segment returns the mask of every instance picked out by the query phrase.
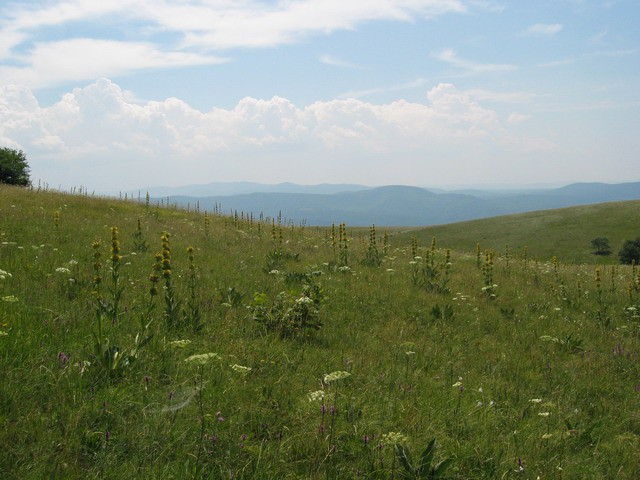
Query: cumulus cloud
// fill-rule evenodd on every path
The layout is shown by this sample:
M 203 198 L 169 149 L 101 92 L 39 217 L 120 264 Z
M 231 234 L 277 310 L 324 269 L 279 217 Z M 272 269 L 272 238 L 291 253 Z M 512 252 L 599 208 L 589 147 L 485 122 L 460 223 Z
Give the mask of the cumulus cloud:
M 526 115 L 518 113 L 512 113 L 507 117 L 507 122 L 510 124 L 518 124 L 526 121 L 530 119 L 531 117 L 530 115 Z
M 439 84 L 428 91 L 425 102 L 399 101 L 378 105 L 351 98 L 317 102 L 300 108 L 285 98 L 258 99 L 246 98 L 230 109 L 217 108 L 202 112 L 175 98 L 141 104 L 133 103 L 116 83 L 103 79 L 86 87 L 74 89 L 50 107 L 41 107 L 29 88 L 12 86 L 0 87 L 0 142 L 22 148 L 34 159 L 33 170 L 35 175 L 62 177 L 69 181 L 68 170 L 60 171 L 61 166 L 68 167 L 80 177 L 96 179 L 96 183 L 121 185 L 127 181 L 136 186 L 153 183 L 190 182 L 243 172 L 244 179 L 252 179 L 257 170 L 271 165 L 282 179 L 283 168 L 302 169 L 307 176 L 313 169 L 366 169 L 367 162 L 382 158 L 405 158 L 409 163 L 430 154 L 464 157 L 463 149 L 475 151 L 479 148 L 529 149 L 534 142 L 511 135 L 494 110 L 486 108 L 451 84 Z M 126 168 L 126 176 L 118 178 L 113 173 L 121 168 Z

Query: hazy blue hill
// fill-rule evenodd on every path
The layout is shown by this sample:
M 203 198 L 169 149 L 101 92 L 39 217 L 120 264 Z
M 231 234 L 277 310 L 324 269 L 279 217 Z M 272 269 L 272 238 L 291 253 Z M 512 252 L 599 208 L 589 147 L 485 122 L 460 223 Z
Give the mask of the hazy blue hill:
M 191 185 L 176 187 L 159 186 L 140 189 L 144 193 L 148 191 L 151 197 L 181 196 L 198 197 L 239 195 L 255 193 L 300 193 L 331 194 L 348 191 L 352 191 L 365 190 L 371 188 L 363 185 L 351 184 L 331 184 L 301 185 L 287 182 L 276 184 L 266 184 L 250 182 L 213 182 L 205 184 Z M 137 190 L 131 193 L 137 195 Z
M 630 197 L 636 197 L 640 196 L 640 182 L 631 182 L 629 183 L 614 184 L 596 183 L 578 183 L 569 185 L 555 190 L 557 194 L 562 195 L 587 199 L 598 199 L 598 201 L 617 201 L 626 200 Z
M 226 191 L 244 188 L 265 188 L 269 190 L 242 194 L 190 195 L 169 195 L 170 201 L 183 205 L 200 203 L 200 208 L 211 210 L 216 204 L 226 213 L 234 210 L 274 217 L 281 213 L 284 218 L 298 222 L 306 221 L 308 225 L 325 225 L 342 222 L 355 226 L 364 226 L 374 224 L 382 226 L 425 226 L 451 223 L 516 213 L 520 213 L 599 203 L 640 199 L 640 182 L 612 185 L 599 183 L 587 184 L 575 184 L 556 189 L 511 191 L 486 191 L 469 190 L 468 193 L 432 191 L 423 188 L 404 186 L 366 187 L 355 185 L 326 185 L 302 186 L 293 184 L 265 185 L 245 183 L 231 185 Z
M 258 193 L 244 195 L 207 197 L 199 199 L 201 209 L 212 209 L 217 203 L 225 213 L 233 210 L 252 212 L 256 215 L 262 213 L 266 216 L 277 216 L 280 211 L 284 218 L 300 221 L 304 220 L 311 225 L 327 225 L 333 223 L 345 222 L 350 225 L 404 225 L 411 226 L 444 223 L 495 214 L 484 200 L 471 196 L 451 193 L 445 194 L 436 194 L 422 188 L 402 186 L 387 186 L 352 192 L 344 192 L 332 194 Z M 190 203 L 195 204 L 196 199 L 188 197 L 174 196 L 169 200 L 181 204 Z

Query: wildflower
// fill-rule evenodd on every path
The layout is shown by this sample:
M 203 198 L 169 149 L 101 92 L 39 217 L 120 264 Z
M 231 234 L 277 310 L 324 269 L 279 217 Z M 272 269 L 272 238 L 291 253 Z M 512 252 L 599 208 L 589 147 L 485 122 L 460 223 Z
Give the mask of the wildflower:
M 539 413 L 538 414 L 538 415 L 544 417 L 548 417 L 550 414 L 550 412 L 541 412 Z
M 325 374 L 324 377 L 324 383 L 328 384 L 337 381 L 344 379 L 352 375 L 348 372 L 344 371 L 336 371 L 329 374 Z
M 534 399 L 530 399 L 529 402 L 532 403 L 537 404 L 542 403 L 543 400 L 539 398 L 532 398 Z
M 63 267 L 59 267 L 55 269 L 55 272 L 65 274 L 69 274 L 71 273 L 69 268 Z
M 408 437 L 399 432 L 389 432 L 382 435 L 381 442 L 385 445 L 394 445 L 403 443 L 407 443 Z
M 279 270 L 276 269 L 269 271 L 269 275 L 278 275 L 280 273 Z
M 220 360 L 223 358 L 219 354 L 211 352 L 212 353 L 199 354 L 193 355 L 185 359 L 184 362 L 199 365 L 203 365 L 207 364 L 211 360 Z
M 12 278 L 12 274 L 3 270 L 0 269 L 0 280 L 4 280 L 7 278 Z
M 553 434 L 549 433 L 545 434 L 543 434 L 541 438 L 546 440 L 547 439 L 552 438 L 553 436 Z
M 10 296 L 5 296 L 1 298 L 4 301 L 10 303 L 14 303 L 19 301 L 19 300 L 16 296 L 12 295 L 8 295 Z
M 58 359 L 60 366 L 63 366 L 67 364 L 69 360 L 69 356 L 67 355 L 63 352 L 59 352 L 58 357 Z
M 232 364 L 234 365 L 229 365 L 233 370 L 243 375 L 243 376 L 249 373 L 252 369 L 251 367 L 244 366 L 237 364 Z
M 462 387 L 463 384 L 462 381 L 459 381 L 455 383 L 451 386 L 455 388 Z
M 169 342 L 169 346 L 176 348 L 186 348 L 192 342 L 189 340 L 177 340 Z
M 322 390 L 317 390 L 309 393 L 308 396 L 309 402 L 322 401 L 325 397 L 325 392 Z
M 303 296 L 295 300 L 296 305 L 297 304 L 309 304 L 313 303 L 313 300 L 310 298 L 306 296 Z
M 412 356 L 416 354 L 416 352 L 414 351 L 407 351 L 406 350 L 405 355 L 410 356 Z

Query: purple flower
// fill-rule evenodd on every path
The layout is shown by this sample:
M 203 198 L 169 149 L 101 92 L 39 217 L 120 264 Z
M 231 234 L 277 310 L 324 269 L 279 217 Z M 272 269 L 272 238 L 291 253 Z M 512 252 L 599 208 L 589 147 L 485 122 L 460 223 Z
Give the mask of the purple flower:
M 59 366 L 63 366 L 67 364 L 69 360 L 69 356 L 67 355 L 63 352 L 59 352 L 57 357 L 59 362 Z

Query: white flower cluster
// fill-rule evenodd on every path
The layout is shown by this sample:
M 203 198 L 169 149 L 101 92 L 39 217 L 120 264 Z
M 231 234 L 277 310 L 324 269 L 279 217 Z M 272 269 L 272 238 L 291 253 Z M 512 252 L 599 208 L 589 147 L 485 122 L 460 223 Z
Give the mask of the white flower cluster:
M 389 432 L 382 435 L 381 442 L 385 445 L 392 445 L 406 443 L 408 439 L 408 437 L 399 432 Z
M 12 274 L 10 273 L 0 269 L 0 280 L 5 280 L 8 278 L 12 278 Z
M 313 303 L 313 301 L 310 297 L 304 296 L 301 297 L 295 300 L 295 303 L 298 304 L 309 304 Z
M 336 371 L 331 373 L 327 374 L 324 375 L 324 383 L 328 384 L 329 383 L 335 382 L 346 378 L 352 375 L 348 372 L 344 371 Z
M 325 392 L 322 390 L 317 390 L 309 393 L 308 396 L 309 402 L 315 402 L 324 400 L 325 396 Z
M 55 269 L 55 272 L 65 274 L 69 274 L 71 273 L 69 268 L 63 267 L 59 267 Z
M 204 365 L 208 363 L 212 360 L 220 360 L 223 358 L 219 354 L 211 352 L 211 353 L 198 354 L 190 356 L 184 360 L 187 363 L 198 365 Z
M 245 375 L 249 373 L 252 369 L 251 367 L 244 366 L 237 364 L 232 364 L 234 365 L 229 365 L 233 370 L 243 375 Z

